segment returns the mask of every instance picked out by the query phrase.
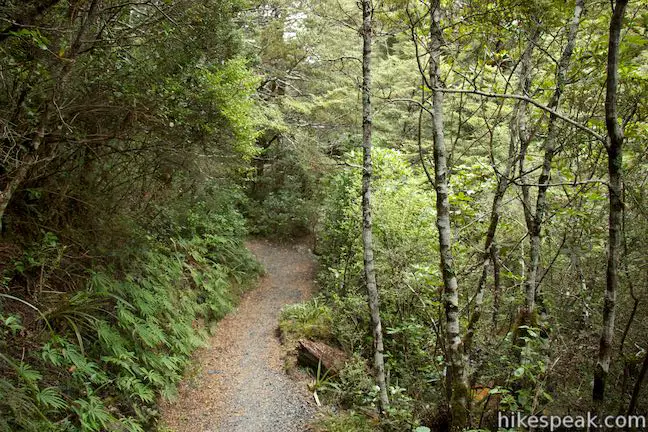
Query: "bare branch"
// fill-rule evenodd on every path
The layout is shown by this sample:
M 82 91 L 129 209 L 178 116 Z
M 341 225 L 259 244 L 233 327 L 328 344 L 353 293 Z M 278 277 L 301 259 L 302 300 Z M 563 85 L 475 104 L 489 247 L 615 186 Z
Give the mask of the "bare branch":
M 455 89 L 447 88 L 434 88 L 433 90 L 445 93 L 458 94 L 472 94 L 490 98 L 514 99 L 524 101 L 553 115 L 571 125 L 589 134 L 605 145 L 606 143 L 606 138 L 597 132 L 557 111 L 526 96 L 514 94 L 491 93 L 478 90 Z

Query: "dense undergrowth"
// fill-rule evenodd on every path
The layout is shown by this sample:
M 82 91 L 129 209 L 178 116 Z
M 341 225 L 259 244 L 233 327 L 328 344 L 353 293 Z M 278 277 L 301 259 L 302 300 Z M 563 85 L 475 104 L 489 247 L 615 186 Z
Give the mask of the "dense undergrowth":
M 311 234 L 316 221 L 318 209 L 317 198 L 321 191 L 319 180 L 322 170 L 317 168 L 317 162 L 321 163 L 322 158 L 314 149 L 296 148 L 291 141 L 278 138 L 268 147 L 260 150 L 255 157 L 258 161 L 253 184 L 248 192 L 248 198 L 245 202 L 244 212 L 250 223 L 250 233 L 279 240 L 290 240 Z
M 445 430 L 445 373 L 441 278 L 437 261 L 438 249 L 433 203 L 434 194 L 426 188 L 424 176 L 411 165 L 402 152 L 380 148 L 375 150 L 374 221 L 376 269 L 381 298 L 381 314 L 385 338 L 385 354 L 390 404 L 385 416 L 379 417 L 376 412 L 378 396 L 371 370 L 373 346 L 364 282 L 359 192 L 361 177 L 359 170 L 345 169 L 330 173 L 325 180 L 326 198 L 322 203 L 316 251 L 319 261 L 319 295 L 308 303 L 284 307 L 280 326 L 287 340 L 314 339 L 342 348 L 351 359 L 337 376 L 314 376 L 314 384 L 322 401 L 333 409 L 317 422 L 316 430 L 329 432 L 412 431 Z M 596 334 L 582 323 L 571 328 L 575 313 L 562 310 L 566 306 L 546 300 L 546 308 L 554 312 L 552 333 L 539 321 L 532 325 L 519 325 L 517 306 L 521 300 L 518 260 L 512 256 L 504 259 L 501 277 L 502 291 L 499 305 L 492 299 L 485 305 L 486 315 L 476 333 L 476 349 L 470 366 L 472 430 L 497 430 L 497 411 L 531 413 L 541 411 L 558 415 L 586 411 L 589 387 L 584 383 L 587 374 L 564 355 L 565 340 L 581 341 Z M 456 245 L 457 261 L 465 286 L 475 286 L 477 279 L 468 241 L 486 228 L 475 209 L 487 202 L 492 184 L 482 181 L 482 166 L 463 166 L 452 178 L 452 208 L 457 222 L 453 229 L 465 243 Z M 512 242 L 524 235 L 521 228 L 509 225 L 504 227 L 502 237 Z M 569 283 L 551 281 L 544 291 L 557 296 Z M 554 272 L 569 276 L 569 260 L 556 260 Z M 358 165 L 359 154 L 352 152 L 348 155 L 349 165 Z M 574 344 L 569 348 L 572 353 L 586 351 L 583 346 Z M 467 317 L 474 300 L 466 293 Z M 466 317 L 461 325 L 468 326 Z
M 442 379 L 443 369 L 442 360 L 431 356 L 437 339 L 434 327 L 425 324 L 439 309 L 440 295 L 435 286 L 439 279 L 434 252 L 437 246 L 434 219 L 428 204 L 433 196 L 419 185 L 421 180 L 400 152 L 379 148 L 374 156 L 375 168 L 379 175 L 375 183 L 374 230 L 378 251 L 376 261 L 381 291 L 382 315 L 386 336 L 386 362 L 390 374 L 389 385 L 391 405 L 387 416 L 381 419 L 376 416 L 377 393 L 368 360 L 372 355 L 372 342 L 367 301 L 364 287 L 359 190 L 361 178 L 360 170 L 345 170 L 332 173 L 325 181 L 327 196 L 322 204 L 316 251 L 319 257 L 320 270 L 318 278 L 321 289 L 320 295 L 309 303 L 286 307 L 282 314 L 280 327 L 284 333 L 295 339 L 306 338 L 320 340 L 342 347 L 350 356 L 350 360 L 337 377 L 327 377 L 318 389 L 323 401 L 344 410 L 340 413 L 332 412 L 317 423 L 320 430 L 334 432 L 338 431 L 411 430 L 419 425 L 423 416 L 431 416 L 433 409 L 444 397 L 435 384 Z M 357 165 L 360 154 L 352 151 L 348 156 L 349 164 Z
M 260 270 L 242 242 L 245 231 L 242 218 L 230 202 L 211 208 L 203 203 L 168 220 L 171 237 L 155 238 L 153 231 L 147 234 L 129 263 L 97 265 L 87 270 L 87 280 L 82 289 L 69 293 L 53 291 L 43 292 L 36 304 L 2 293 L 0 345 L 3 375 L 0 381 L 0 430 L 56 431 L 149 430 L 157 415 L 156 402 L 159 397 L 171 397 L 193 350 L 203 343 L 207 327 L 199 322 L 209 323 L 222 317 L 234 303 L 237 295 Z M 37 270 L 48 273 L 66 271 L 55 263 L 58 256 L 64 256 L 64 248 L 51 233 L 45 235 L 49 245 L 38 259 L 25 253 L 10 271 L 21 273 Z
M 154 427 L 157 397 L 170 397 L 190 354 L 204 339 L 204 324 L 220 318 L 259 269 L 241 243 L 246 232 L 288 240 L 315 231 L 321 293 L 314 301 L 284 309 L 280 326 L 289 337 L 319 339 L 344 349 L 351 359 L 337 377 L 315 377 L 321 398 L 336 408 L 316 426 L 329 432 L 441 430 L 448 426 L 446 321 L 434 202 L 428 93 L 418 69 L 430 58 L 416 40 L 426 41 L 431 14 L 422 3 L 376 5 L 377 32 L 374 53 L 375 151 L 373 173 L 373 227 L 390 406 L 383 418 L 376 415 L 376 390 L 369 365 L 373 349 L 363 270 L 360 133 L 361 128 L 358 2 L 250 2 L 242 0 L 191 0 L 124 2 L 120 0 L 5 1 L 0 6 L 0 388 L 0 431 L 146 431 Z M 646 410 L 646 311 L 646 180 L 645 15 L 636 3 L 623 38 L 620 99 L 625 139 L 622 240 L 613 352 L 605 401 L 593 407 L 590 393 L 604 314 L 608 241 L 605 149 L 596 142 L 536 108 L 564 95 L 560 112 L 568 113 L 597 135 L 605 135 L 603 97 L 609 4 L 596 1 L 587 7 L 565 88 L 559 91 L 555 64 L 562 51 L 572 3 L 543 1 L 496 7 L 490 2 L 442 2 L 447 21 L 448 51 L 442 54 L 448 90 L 459 92 L 446 98 L 451 246 L 458 285 L 460 333 L 475 332 L 464 354 L 470 388 L 469 425 L 481 429 L 492 427 L 496 410 L 563 415 L 595 409 L 612 414 Z M 478 99 L 467 88 L 507 93 L 526 80 L 535 109 L 512 100 Z M 524 317 L 525 285 L 530 286 L 539 313 Z M 530 204 L 547 180 L 545 197 L 536 201 L 537 222 Z M 490 219 L 496 222 L 491 244 L 485 247 Z M 544 139 L 556 130 L 556 149 Z M 518 68 L 528 51 L 533 65 Z M 529 126 L 528 136 L 520 143 L 522 123 Z M 504 183 L 500 204 L 493 200 Z M 519 69 L 534 71 L 528 81 Z
M 130 3 L 110 0 L 86 2 L 5 2 L 0 8 L 1 21 L 18 24 L 3 30 L 0 42 L 1 94 L 0 235 L 0 431 L 149 431 L 155 427 L 158 398 L 172 396 L 192 352 L 203 343 L 208 325 L 223 316 L 235 302 L 238 295 L 259 272 L 259 267 L 243 245 L 247 225 L 240 211 L 262 114 L 254 100 L 256 79 L 241 51 L 241 35 L 232 21 L 243 5 L 236 1 L 221 0 Z

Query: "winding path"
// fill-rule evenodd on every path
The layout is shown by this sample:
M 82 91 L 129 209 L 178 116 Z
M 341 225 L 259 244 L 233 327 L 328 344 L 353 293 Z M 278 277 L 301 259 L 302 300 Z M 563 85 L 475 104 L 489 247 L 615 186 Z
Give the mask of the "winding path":
M 236 311 L 230 314 L 219 323 L 207 347 L 197 353 L 195 366 L 179 387 L 179 396 L 176 402 L 162 404 L 161 423 L 174 432 L 302 432 L 307 430 L 307 424 L 315 412 L 304 385 L 288 377 L 285 372 L 282 348 L 276 334 L 279 311 L 284 305 L 303 301 L 309 298 L 313 290 L 314 264 L 306 245 L 283 246 L 261 240 L 248 242 L 248 247 L 266 268 L 266 274 L 261 280 L 258 288 L 245 294 Z

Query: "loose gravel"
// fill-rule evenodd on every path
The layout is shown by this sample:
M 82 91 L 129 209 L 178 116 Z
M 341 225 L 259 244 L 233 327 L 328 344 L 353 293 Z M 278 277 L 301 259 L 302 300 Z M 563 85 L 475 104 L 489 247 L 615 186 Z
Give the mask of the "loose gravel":
M 307 425 L 315 413 L 315 408 L 305 384 L 288 377 L 284 370 L 284 352 L 277 337 L 278 314 L 284 305 L 308 300 L 313 291 L 314 261 L 305 245 L 285 246 L 259 240 L 248 243 L 248 247 L 266 268 L 266 274 L 261 280 L 258 288 L 245 294 L 236 310 L 220 322 L 207 348 L 198 352 L 193 370 L 179 387 L 179 397 L 175 403 L 162 403 L 162 424 L 174 432 L 301 432 L 309 430 Z

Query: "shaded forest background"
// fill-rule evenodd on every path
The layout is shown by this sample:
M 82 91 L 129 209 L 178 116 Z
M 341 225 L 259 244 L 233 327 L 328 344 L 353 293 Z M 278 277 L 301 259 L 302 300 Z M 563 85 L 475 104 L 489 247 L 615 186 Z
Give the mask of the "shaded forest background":
M 284 309 L 280 326 L 289 337 L 317 339 L 344 349 L 352 358 L 337 376 L 315 380 L 322 400 L 338 409 L 318 420 L 317 429 L 331 431 L 493 429 L 497 410 L 562 415 L 592 411 L 611 414 L 646 413 L 648 397 L 643 388 L 648 365 L 646 305 L 648 292 L 646 182 L 648 178 L 646 1 L 394 1 L 368 4 L 373 40 L 371 89 L 363 81 L 363 15 L 355 2 L 186 0 L 126 2 L 110 0 L 9 0 L 0 5 L 0 200 L 2 285 L 0 289 L 0 430 L 56 431 L 151 430 L 156 423 L 158 397 L 171 397 L 193 350 L 202 344 L 210 323 L 222 317 L 261 270 L 242 245 L 246 235 L 272 236 L 287 240 L 314 233 L 321 293 L 314 301 Z M 370 93 L 373 106 L 373 244 L 383 332 L 388 405 L 381 401 L 373 372 L 374 338 L 366 295 L 362 207 L 362 87 Z M 439 133 L 444 134 L 450 247 L 440 251 L 438 194 Z M 610 116 L 609 43 L 615 15 L 620 25 L 615 113 Z M 617 244 L 615 295 L 610 295 L 609 245 Z M 618 197 L 618 244 L 610 241 L 610 209 Z M 618 125 L 623 159 L 612 155 L 610 126 Z M 450 249 L 456 288 L 448 290 L 448 267 L 439 258 Z M 592 389 L 595 375 L 605 384 L 603 394 Z M 458 328 L 455 340 L 448 337 L 453 315 Z M 620 174 L 617 190 L 610 174 L 615 165 Z M 446 115 L 440 128 L 437 108 Z

